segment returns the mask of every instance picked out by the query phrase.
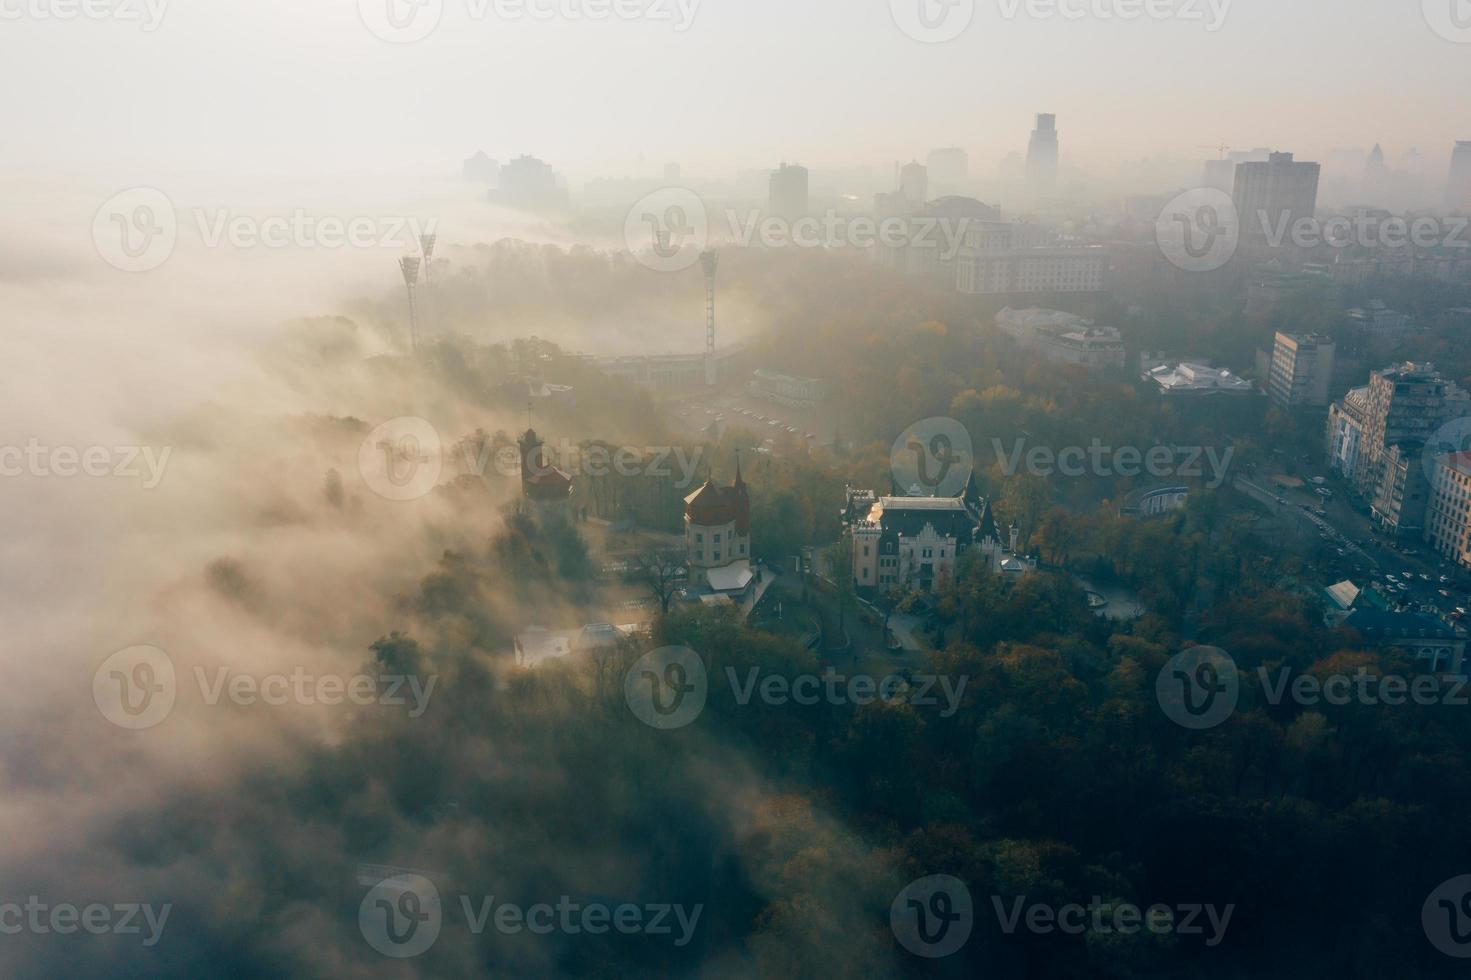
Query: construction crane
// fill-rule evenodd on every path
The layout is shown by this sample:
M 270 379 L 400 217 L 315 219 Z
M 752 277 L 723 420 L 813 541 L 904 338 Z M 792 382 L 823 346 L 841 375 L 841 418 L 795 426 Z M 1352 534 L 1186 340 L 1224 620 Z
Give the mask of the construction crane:
M 1222 144 L 1218 145 L 1199 145 L 1198 148 L 1214 149 L 1219 153 L 1222 159 L 1224 159 L 1226 152 L 1233 148 L 1229 145 Z

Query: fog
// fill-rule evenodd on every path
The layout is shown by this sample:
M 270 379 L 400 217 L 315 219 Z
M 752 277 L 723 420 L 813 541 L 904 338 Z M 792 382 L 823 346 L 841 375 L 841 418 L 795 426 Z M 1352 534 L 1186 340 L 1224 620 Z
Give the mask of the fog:
M 0 936 L 0 971 L 10 976 L 637 976 L 645 949 L 471 935 L 458 911 L 459 896 L 734 899 L 705 911 L 698 942 L 666 960 L 668 976 L 912 974 L 873 912 L 925 869 L 893 842 L 912 833 L 887 816 L 853 819 L 836 791 L 809 792 L 768 738 L 799 759 L 836 744 L 787 719 L 665 743 L 626 722 L 617 660 L 518 668 L 513 639 L 528 627 L 573 628 L 627 596 L 596 597 L 587 571 L 612 558 L 601 529 L 573 541 L 524 520 L 511 440 L 531 426 L 551 440 L 708 450 L 693 485 L 774 447 L 707 427 L 702 404 L 600 376 L 594 358 L 704 351 L 705 283 L 693 260 L 671 273 L 651 269 L 638 207 L 671 186 L 695 196 L 721 252 L 719 344 L 809 375 L 884 349 L 844 321 L 871 315 L 917 348 L 955 343 L 975 359 L 945 376 L 908 367 L 893 387 L 944 410 L 960 392 L 929 391 L 971 369 L 1022 388 L 1042 376 L 976 352 L 990 302 L 933 296 L 848 249 L 741 248 L 730 233 L 768 207 L 768 175 L 784 160 L 810 166 L 813 209 L 852 218 L 895 187 L 896 166 L 950 145 L 966 150 L 970 172 L 933 193 L 971 197 L 1067 241 L 1127 239 L 1153 203 L 1200 184 L 1206 160 L 1263 146 L 1324 163 L 1319 206 L 1439 207 L 1455 141 L 1471 137 L 1466 48 L 1389 5 L 1251 0 L 1199 5 L 1204 21 L 1017 16 L 1006 3 L 979 3 L 967 32 L 940 44 L 904 37 L 887 2 L 723 0 L 661 4 L 669 19 L 478 16 L 481 6 L 445 0 L 436 31 L 410 44 L 375 36 L 373 4 L 210 1 L 123 6 L 127 16 L 65 16 L 57 0 L 0 0 L 0 365 L 0 463 L 21 465 L 0 478 L 0 665 L 0 900 L 170 906 L 157 947 L 136 935 L 68 936 L 33 930 Z M 377 955 L 358 933 L 363 864 L 431 876 L 447 904 L 445 938 L 422 960 Z M 847 389 L 785 478 L 794 484 L 884 469 L 877 394 Z M 130 731 L 94 697 L 111 656 L 138 646 L 162 650 L 179 680 L 168 717 Z M 229 680 L 414 675 L 403 704 L 234 703 Z M 444 467 L 413 499 L 397 500 L 373 434 L 402 419 L 424 420 L 438 443 L 419 447 Z M 555 170 L 559 207 L 520 208 L 461 167 L 478 150 L 502 164 L 532 154 Z M 1022 170 L 1034 116 L 1056 112 L 1062 145 L 1055 184 L 1040 190 Z M 524 405 L 545 364 L 579 375 L 575 403 Z M 698 623 L 721 665 L 751 663 L 734 619 Z M 417 337 L 399 261 L 422 252 L 421 233 L 438 237 L 417 289 Z M 817 655 L 787 637 L 753 647 L 781 666 L 816 671 Z M 161 259 L 129 252 L 130 234 L 163 219 L 177 226 Z M 1383 193 L 1364 177 L 1364 157 L 1379 143 L 1401 181 Z M 946 856 L 951 839 L 924 829 L 915 848 Z M 1082 314 L 1121 314 L 1130 303 L 1107 296 Z M 818 523 L 809 496 L 780 514 Z M 948 813 L 951 796 L 915 808 Z

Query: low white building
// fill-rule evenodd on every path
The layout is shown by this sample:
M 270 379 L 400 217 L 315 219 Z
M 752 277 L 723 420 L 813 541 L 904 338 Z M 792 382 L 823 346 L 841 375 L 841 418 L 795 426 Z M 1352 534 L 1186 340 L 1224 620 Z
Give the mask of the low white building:
M 647 624 L 632 624 L 617 626 L 607 623 L 593 623 L 574 630 L 551 630 L 538 626 L 530 627 L 514 637 L 514 653 L 516 665 L 523 667 L 533 668 L 547 662 L 616 646 L 619 642 L 645 634 L 650 630 Z
M 1373 300 L 1366 308 L 1355 308 L 1347 311 L 1348 318 L 1368 335 L 1373 338 L 1395 339 L 1410 331 L 1411 322 L 1408 314 L 1389 309 L 1383 301 Z
M 1029 248 L 993 251 L 984 249 L 962 248 L 956 262 L 956 287 L 959 292 L 980 295 L 1041 293 L 1091 293 L 1104 291 L 1108 265 L 1107 252 L 1100 246 Z
M 1159 364 L 1145 371 L 1143 378 L 1156 385 L 1162 393 L 1169 395 L 1251 395 L 1254 390 L 1252 383 L 1227 369 L 1220 369 L 1196 362 L 1180 362 L 1174 365 Z
M 1017 342 L 1019 346 L 1053 362 L 1075 364 L 1089 369 L 1120 368 L 1125 367 L 1125 347 L 1120 333 L 1116 328 L 1095 325 L 1093 321 L 1070 313 L 1036 308 L 1020 309 L 1006 308 L 997 314 L 996 322 L 999 329 Z

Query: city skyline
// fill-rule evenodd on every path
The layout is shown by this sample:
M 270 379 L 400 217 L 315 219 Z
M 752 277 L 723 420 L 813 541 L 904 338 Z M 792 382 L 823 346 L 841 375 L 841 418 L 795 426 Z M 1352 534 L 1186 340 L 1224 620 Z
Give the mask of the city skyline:
M 499 159 L 530 151 L 571 173 L 620 173 L 638 161 L 680 160 L 688 172 L 718 172 L 796 158 L 815 169 L 908 158 L 931 147 L 965 148 L 977 174 L 1024 146 L 1034 113 L 1056 113 L 1066 131 L 1064 157 L 1079 166 L 1104 168 L 1157 155 L 1203 158 L 1210 143 L 1291 148 L 1302 159 L 1323 159 L 1342 147 L 1418 148 L 1442 171 L 1456 140 L 1471 138 L 1471 114 L 1458 94 L 1471 77 L 1467 48 L 1440 35 L 1417 6 L 1358 12 L 1350 25 L 1327 0 L 1304 0 L 1287 9 L 1258 0 L 1229 3 L 1218 31 L 1191 20 L 1069 20 L 981 2 L 963 33 L 945 44 L 921 43 L 900 29 L 888 4 L 822 5 L 797 11 L 768 0 L 742 4 L 698 3 L 686 31 L 675 21 L 508 20 L 445 1 L 438 30 L 413 45 L 385 43 L 366 27 L 356 5 L 302 9 L 275 0 L 243 10 L 215 3 L 165 8 L 154 31 L 130 23 L 12 19 L 5 27 L 20 39 L 7 70 L 44 80 L 47 100 L 12 100 L 0 113 L 11 136 L 10 159 L 19 172 L 92 166 L 102 156 L 122 166 L 203 168 L 225 172 L 425 172 L 431 160 L 457 160 L 480 146 Z M 1372 37 L 1374 57 L 1402 76 L 1392 91 L 1368 73 L 1302 70 L 1336 46 L 1362 44 Z M 251 82 L 206 91 L 183 80 L 215 71 L 237 73 Z M 916 101 L 882 80 L 898 74 L 946 96 Z M 756 50 L 773 69 L 751 73 L 711 69 Z M 110 79 L 106 91 L 80 90 L 65 81 L 92 67 Z M 280 40 L 267 72 L 250 63 L 250 43 Z M 833 32 L 837 44 L 805 51 L 796 38 L 818 26 Z M 974 85 L 977 64 L 1007 85 Z M 432 94 L 415 82 L 442 65 Z M 1113 64 L 1149 64 L 1148 72 L 1110 72 Z M 1070 65 L 1067 72 L 1034 70 L 1045 60 Z M 806 92 L 810 103 L 785 97 L 795 86 Z M 1121 124 L 1114 109 L 1125 102 L 1132 110 Z M 698 98 L 685 81 L 701 78 Z M 1105 84 L 1078 85 L 1089 74 Z

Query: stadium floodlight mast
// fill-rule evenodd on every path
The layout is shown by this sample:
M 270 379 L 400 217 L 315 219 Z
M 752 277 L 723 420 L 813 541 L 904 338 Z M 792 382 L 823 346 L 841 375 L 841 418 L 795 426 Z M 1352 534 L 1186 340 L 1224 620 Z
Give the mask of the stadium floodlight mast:
M 716 250 L 710 249 L 700 253 L 700 262 L 706 279 L 706 345 L 705 378 L 707 386 L 713 386 L 717 383 L 715 353 L 716 323 L 715 316 L 715 287 L 719 256 Z
M 427 233 L 420 235 L 420 244 L 423 255 L 424 275 L 426 286 L 431 282 L 431 266 L 437 239 L 437 234 Z
M 407 292 L 410 317 L 410 329 L 411 349 L 415 354 L 418 350 L 418 317 L 416 301 L 416 294 L 421 261 L 419 257 L 413 256 L 407 256 L 400 259 L 400 266 Z

